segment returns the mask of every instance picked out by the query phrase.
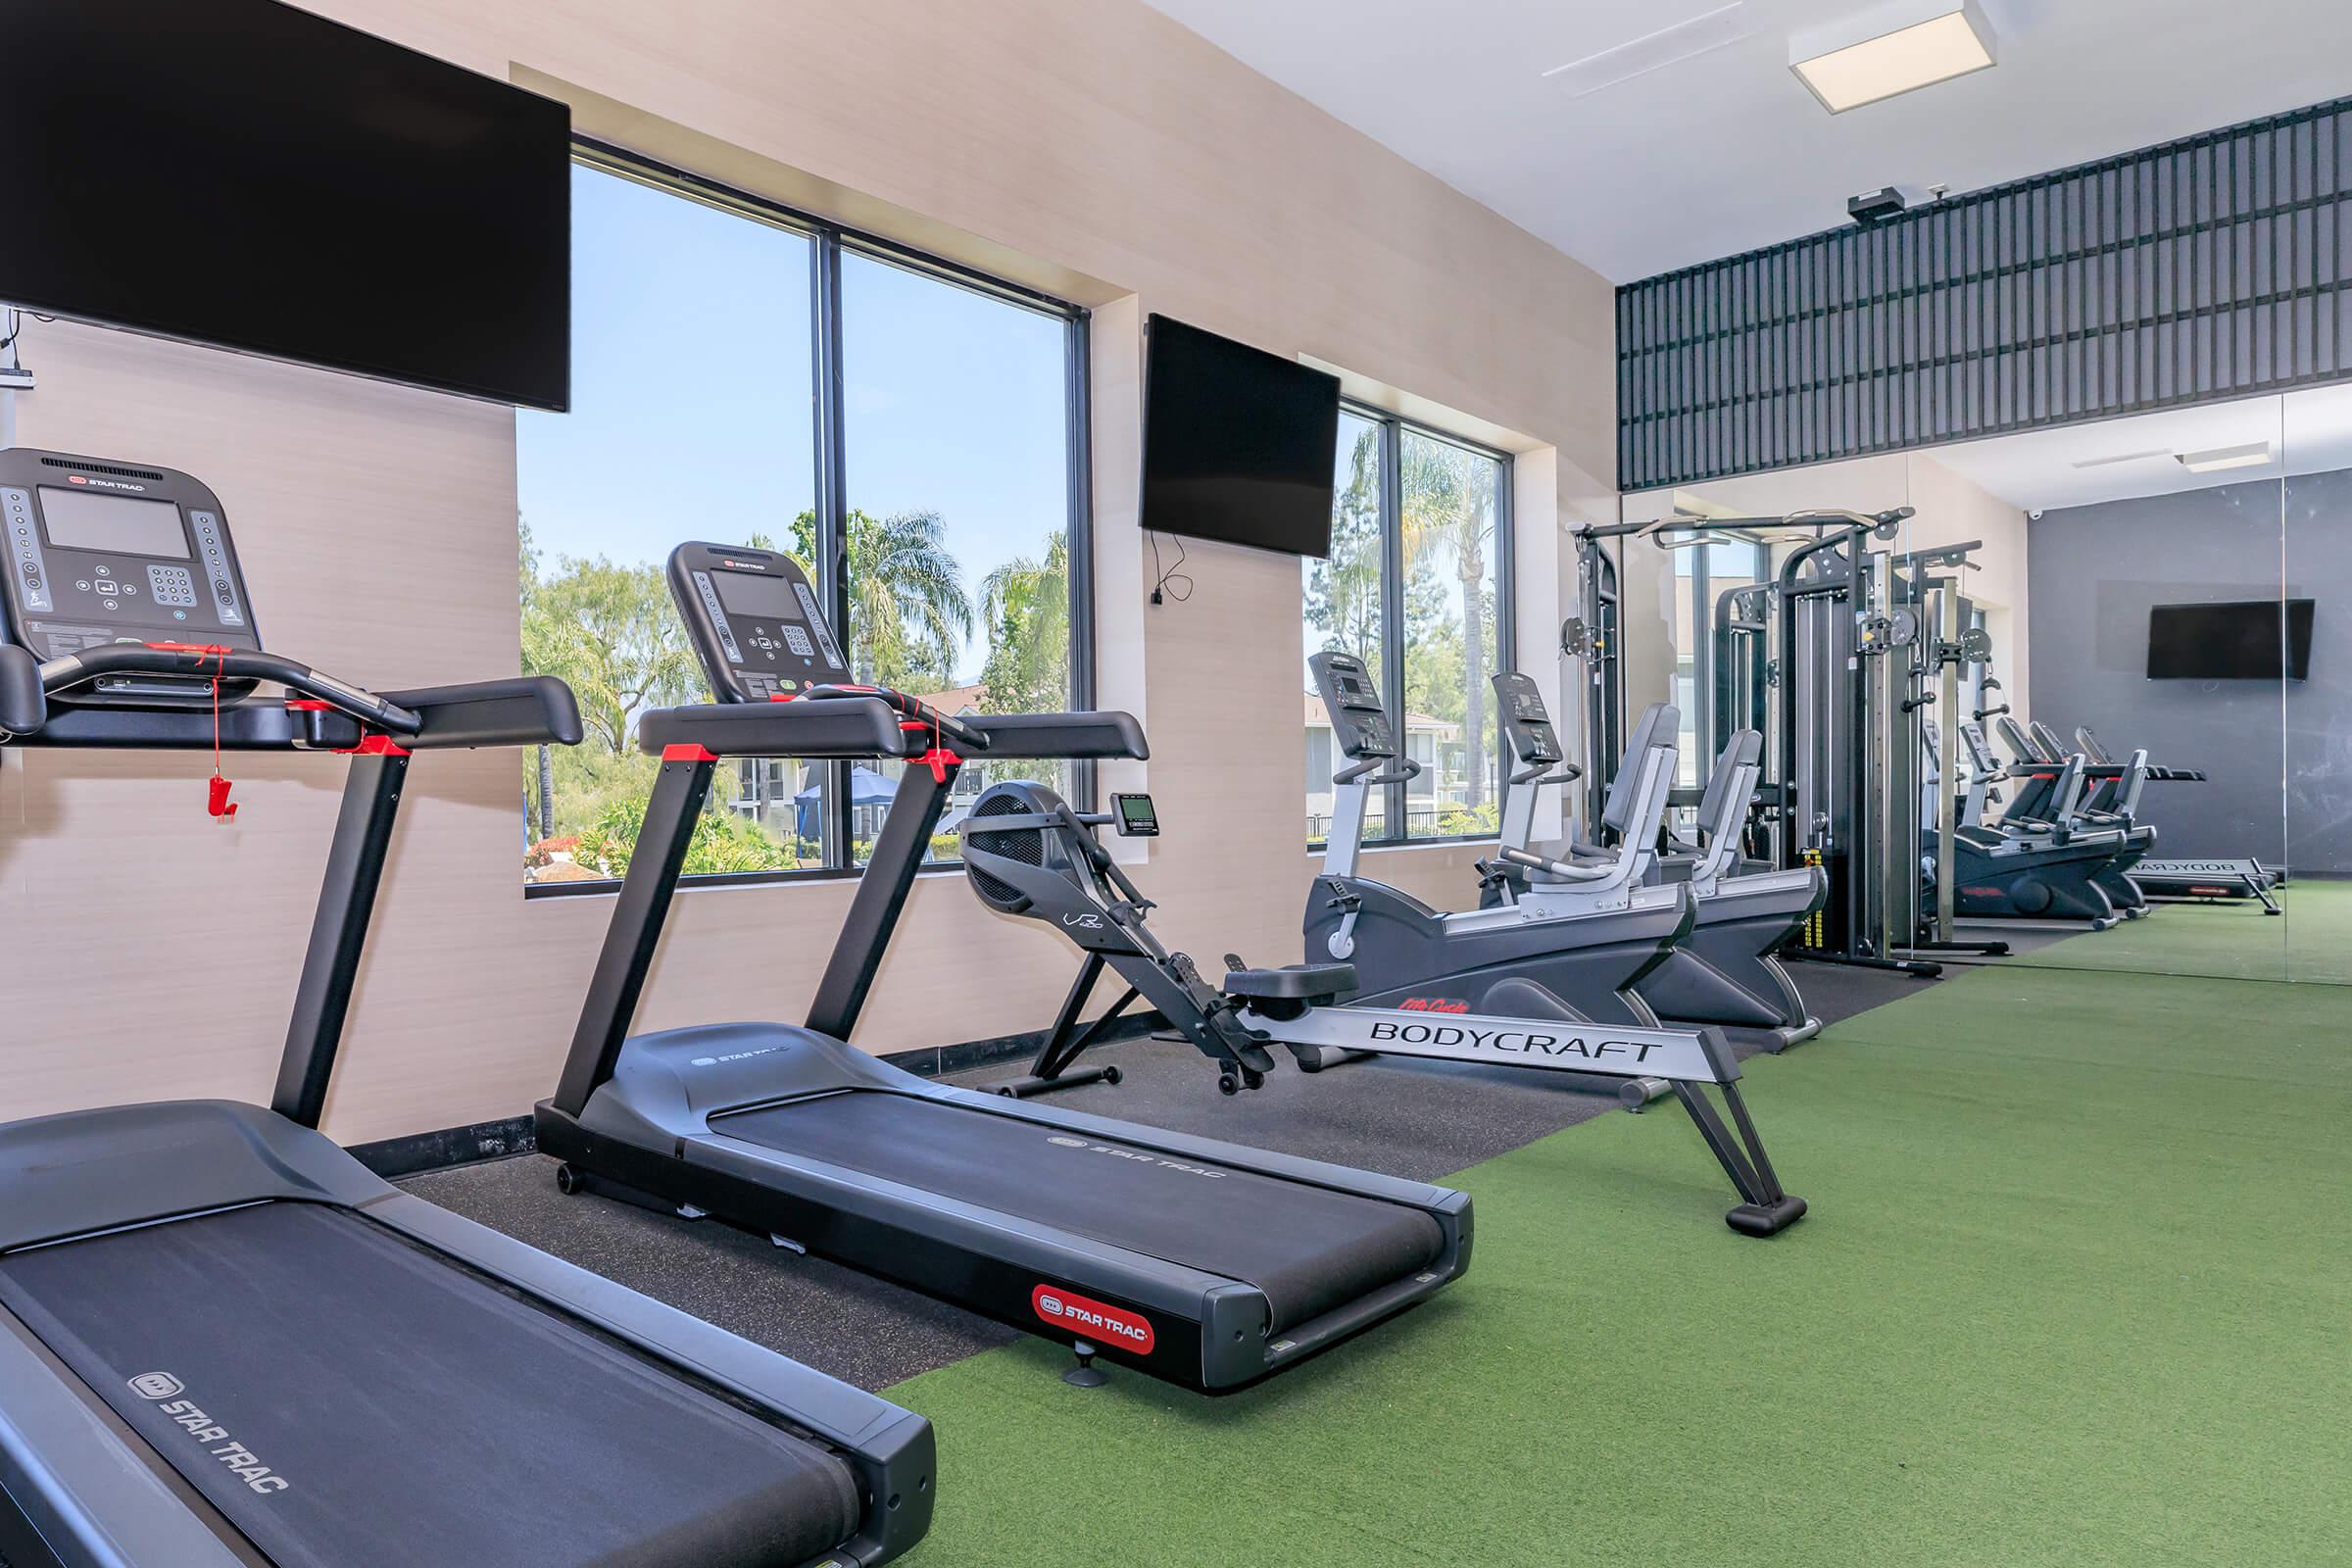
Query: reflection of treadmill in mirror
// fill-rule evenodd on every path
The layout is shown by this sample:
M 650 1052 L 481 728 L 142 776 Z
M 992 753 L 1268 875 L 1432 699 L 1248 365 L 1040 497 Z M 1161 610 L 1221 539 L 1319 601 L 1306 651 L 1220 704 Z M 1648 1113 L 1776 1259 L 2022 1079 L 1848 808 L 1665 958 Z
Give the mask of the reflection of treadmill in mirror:
M 2283 913 L 2273 894 L 2287 881 L 2284 867 L 2268 868 L 2255 858 L 2142 858 L 2132 868 L 2131 877 L 2151 903 L 2208 903 L 2258 900 L 2267 915 Z M 2075 729 L 2078 746 L 2096 770 L 2117 767 L 2116 760 L 2086 724 Z M 2140 771 L 2145 783 L 2206 782 L 2209 776 L 2201 770 L 2146 763 Z M 2091 803 L 2094 808 L 2109 809 L 2127 804 L 2122 787 L 2102 785 Z M 2136 807 L 2136 796 L 2128 803 Z

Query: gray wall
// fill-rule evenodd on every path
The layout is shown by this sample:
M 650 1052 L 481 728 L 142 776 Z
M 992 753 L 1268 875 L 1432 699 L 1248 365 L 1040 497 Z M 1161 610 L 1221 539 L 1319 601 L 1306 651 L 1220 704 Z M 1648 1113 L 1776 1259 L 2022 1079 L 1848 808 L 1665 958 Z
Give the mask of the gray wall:
M 2206 784 L 2150 784 L 2142 800 L 2142 819 L 2159 827 L 2158 857 L 2252 857 L 2273 864 L 2285 858 L 2281 684 L 2250 681 L 2150 681 L 2145 675 L 2149 609 L 2158 604 L 2276 598 L 2281 581 L 2281 487 L 2275 480 L 2047 512 L 2028 526 L 2032 714 L 2071 740 L 2075 725 L 2087 723 L 2118 755 L 2145 747 L 2153 762 L 2204 770 Z M 2328 665 L 2344 669 L 2352 628 L 2352 595 L 2319 589 L 2313 679 L 2292 695 L 2295 708 L 2310 710 Z M 2352 870 L 2352 842 L 2311 846 L 2328 863 L 2293 862 L 2294 870 Z M 2297 721 L 2341 730 L 2352 717 L 2341 689 L 2328 689 L 2334 712 L 2299 711 Z M 2352 800 L 2334 816 L 2352 815 Z
M 2293 869 L 2316 875 L 2352 875 L 2352 470 L 2291 478 L 2287 483 L 2285 571 L 2290 596 L 2316 599 L 2312 662 L 2307 682 L 2289 684 L 2285 697 L 2285 760 L 2288 862 Z

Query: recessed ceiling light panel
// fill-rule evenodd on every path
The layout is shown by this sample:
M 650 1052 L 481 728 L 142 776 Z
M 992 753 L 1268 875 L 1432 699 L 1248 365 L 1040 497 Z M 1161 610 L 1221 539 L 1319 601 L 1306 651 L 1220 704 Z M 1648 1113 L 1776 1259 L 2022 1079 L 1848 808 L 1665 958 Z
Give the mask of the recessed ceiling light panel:
M 1989 68 L 1996 63 L 1994 31 L 1976 0 L 1891 0 L 1838 22 L 1796 33 L 1790 39 L 1790 69 L 1831 114 L 1838 114 Z
M 2201 473 L 2269 465 L 2272 455 L 2270 442 L 2265 441 L 2242 445 L 2175 455 L 2188 472 Z

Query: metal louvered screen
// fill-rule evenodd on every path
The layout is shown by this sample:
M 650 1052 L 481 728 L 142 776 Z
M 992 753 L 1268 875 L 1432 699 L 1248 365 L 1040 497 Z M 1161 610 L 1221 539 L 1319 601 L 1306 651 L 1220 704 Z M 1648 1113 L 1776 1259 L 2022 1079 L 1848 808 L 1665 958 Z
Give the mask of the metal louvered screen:
M 1620 489 L 1639 490 L 2352 377 L 2352 98 L 1942 201 L 1868 228 L 1844 228 L 1627 285 L 1618 294 Z

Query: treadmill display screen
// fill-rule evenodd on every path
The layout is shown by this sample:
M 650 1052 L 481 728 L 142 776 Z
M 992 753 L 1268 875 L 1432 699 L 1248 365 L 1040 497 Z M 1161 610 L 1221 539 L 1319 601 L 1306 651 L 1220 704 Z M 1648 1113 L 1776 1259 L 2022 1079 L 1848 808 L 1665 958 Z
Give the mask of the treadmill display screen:
M 179 507 L 172 501 L 136 499 L 42 485 L 39 492 L 42 517 L 51 547 L 186 560 L 189 551 Z
M 805 617 L 799 605 L 790 579 L 782 575 L 768 575 L 733 570 L 713 570 L 710 575 L 723 607 L 731 613 L 759 619 L 804 622 Z

